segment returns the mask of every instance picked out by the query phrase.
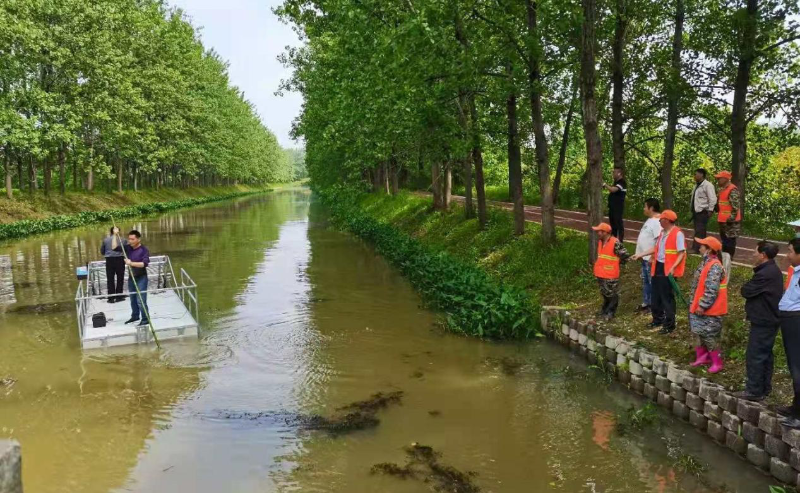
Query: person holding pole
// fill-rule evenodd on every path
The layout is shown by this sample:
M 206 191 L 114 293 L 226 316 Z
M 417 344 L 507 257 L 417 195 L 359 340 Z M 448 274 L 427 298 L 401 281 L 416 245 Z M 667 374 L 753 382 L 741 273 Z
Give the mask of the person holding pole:
M 120 240 L 118 227 L 111 227 L 109 235 L 104 238 L 101 245 L 100 253 L 105 257 L 106 267 L 108 303 L 113 303 L 124 300 L 125 296 L 123 294 L 125 268 L 124 255 L 122 250 L 125 242 Z
M 124 323 L 127 324 L 139 321 L 139 325 L 149 325 L 148 317 L 149 311 L 147 307 L 147 294 L 148 284 L 147 267 L 150 262 L 148 249 L 141 244 L 141 233 L 136 230 L 131 230 L 128 235 L 128 245 L 125 246 L 126 257 L 125 262 L 129 269 L 128 291 L 130 296 L 132 313 L 130 319 Z
M 669 277 L 678 278 L 683 276 L 685 268 L 686 256 L 685 236 L 676 224 L 678 217 L 674 211 L 667 209 L 662 212 L 659 218 L 662 230 L 657 239 L 653 248 L 635 255 L 631 258 L 638 260 L 652 254 L 654 259 L 651 263 L 652 286 L 653 290 L 652 296 L 651 309 L 653 320 L 650 324 L 651 328 L 660 328 L 659 334 L 665 335 L 673 332 L 675 328 L 676 307 L 675 294 Z

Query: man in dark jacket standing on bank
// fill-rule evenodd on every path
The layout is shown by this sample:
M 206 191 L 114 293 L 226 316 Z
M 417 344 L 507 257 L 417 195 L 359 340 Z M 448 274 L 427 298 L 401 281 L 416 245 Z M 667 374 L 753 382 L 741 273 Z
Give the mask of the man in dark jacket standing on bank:
M 770 394 L 773 369 L 773 346 L 780 324 L 778 305 L 783 294 L 783 275 L 774 260 L 778 253 L 778 246 L 772 242 L 760 241 L 757 247 L 757 264 L 754 268 L 754 275 L 741 289 L 741 294 L 746 300 L 745 308 L 747 318 L 751 323 L 746 358 L 746 371 L 747 379 L 745 391 L 734 394 L 739 398 L 752 401 L 762 401 Z

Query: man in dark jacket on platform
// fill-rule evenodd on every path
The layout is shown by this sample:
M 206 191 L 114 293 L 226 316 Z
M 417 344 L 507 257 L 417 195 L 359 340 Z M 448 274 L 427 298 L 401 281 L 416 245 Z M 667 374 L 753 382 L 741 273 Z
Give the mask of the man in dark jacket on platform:
M 778 253 L 778 245 L 765 240 L 758 243 L 757 252 L 757 264 L 754 268 L 754 275 L 741 289 L 741 294 L 746 300 L 745 308 L 747 317 L 751 325 L 746 356 L 746 370 L 747 380 L 745 390 L 736 394 L 738 398 L 754 401 L 762 401 L 770 394 L 773 369 L 773 346 L 780 324 L 778 305 L 783 294 L 783 275 L 774 260 Z

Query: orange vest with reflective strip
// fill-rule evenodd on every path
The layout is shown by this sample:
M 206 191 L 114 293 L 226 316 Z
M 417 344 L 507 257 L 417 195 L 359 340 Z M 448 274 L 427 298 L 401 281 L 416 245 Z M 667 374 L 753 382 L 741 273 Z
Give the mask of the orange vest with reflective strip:
M 709 316 L 721 316 L 727 314 L 728 303 L 727 302 L 727 274 L 724 273 L 720 286 L 717 297 L 711 307 L 704 311 L 704 315 Z M 707 276 L 712 266 L 716 264 L 722 266 L 721 262 L 717 258 L 713 258 L 704 266 L 697 284 L 693 301 L 690 308 L 690 313 L 695 313 L 699 307 L 699 303 L 704 293 Z
M 790 266 L 787 271 L 787 277 L 784 288 L 784 291 L 788 290 L 791 281 L 794 273 L 794 268 Z
M 676 263 L 678 255 L 677 235 L 680 229 L 675 225 L 668 234 L 665 244 L 665 257 L 664 268 L 666 274 L 672 266 Z M 656 241 L 654 254 L 651 260 L 651 275 L 655 276 L 658 254 L 663 233 L 663 230 Z M 680 263 L 676 266 L 673 272 L 673 276 L 677 278 L 682 277 L 685 269 L 686 256 L 685 253 Z M 684 246 L 684 251 L 685 252 L 685 244 Z
M 737 187 L 730 182 L 727 187 L 719 193 L 719 203 L 718 222 L 726 222 L 732 212 L 732 207 L 729 198 L 731 191 Z M 739 206 L 737 209 L 736 221 L 741 221 L 741 209 Z
M 618 279 L 620 272 L 620 259 L 614 252 L 617 238 L 612 236 L 606 242 L 605 247 L 601 241 L 598 242 L 598 255 L 594 265 L 594 275 L 599 278 L 606 279 Z

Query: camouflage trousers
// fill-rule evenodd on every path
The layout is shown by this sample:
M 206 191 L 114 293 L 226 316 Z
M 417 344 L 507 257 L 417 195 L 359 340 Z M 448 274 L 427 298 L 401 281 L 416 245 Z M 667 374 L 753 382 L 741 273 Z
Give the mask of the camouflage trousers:
M 601 293 L 604 298 L 610 298 L 619 295 L 619 279 L 609 279 L 597 278 Z
M 619 279 L 609 279 L 597 278 L 601 293 L 603 297 L 604 301 L 601 311 L 603 315 L 614 316 L 615 313 L 619 304 Z
M 689 313 L 689 323 L 691 332 L 696 336 L 698 344 L 703 346 L 710 350 L 719 349 L 719 341 L 722 329 L 722 316 L 706 316 L 693 314 Z
M 730 238 L 736 238 L 740 235 L 741 231 L 741 222 L 718 222 L 719 230 L 721 235 Z

